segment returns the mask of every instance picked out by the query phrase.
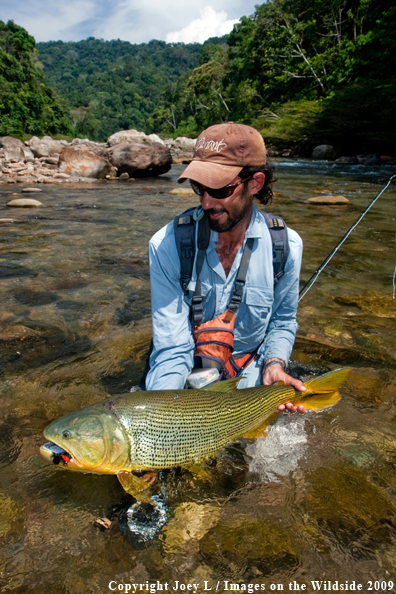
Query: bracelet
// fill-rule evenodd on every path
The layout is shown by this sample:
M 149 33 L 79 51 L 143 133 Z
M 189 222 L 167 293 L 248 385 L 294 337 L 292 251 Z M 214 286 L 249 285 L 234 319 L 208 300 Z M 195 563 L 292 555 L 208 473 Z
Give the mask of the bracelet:
M 284 362 L 277 360 L 273 360 L 268 363 L 264 365 L 264 374 L 265 372 L 269 366 L 276 364 L 281 365 L 283 370 L 285 370 L 286 366 Z

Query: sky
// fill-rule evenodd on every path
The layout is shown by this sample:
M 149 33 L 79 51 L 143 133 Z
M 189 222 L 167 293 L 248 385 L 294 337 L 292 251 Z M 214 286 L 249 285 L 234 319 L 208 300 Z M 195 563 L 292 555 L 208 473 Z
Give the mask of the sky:
M 0 11 L 0 20 L 6 21 L 13 20 L 17 24 L 24 27 L 38 42 L 54 40 L 71 41 L 79 41 L 91 36 L 104 40 L 119 39 L 133 43 L 141 43 L 156 39 L 171 42 L 202 42 L 210 37 L 223 35 L 230 32 L 234 24 L 243 16 L 253 15 L 255 2 L 250 0 L 184 0 L 45 0 L 1 0 Z

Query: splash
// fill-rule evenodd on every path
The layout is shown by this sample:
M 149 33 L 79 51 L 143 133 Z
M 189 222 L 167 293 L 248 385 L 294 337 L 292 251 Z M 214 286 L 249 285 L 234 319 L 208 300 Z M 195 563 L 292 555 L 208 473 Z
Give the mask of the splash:
M 285 476 L 297 468 L 299 459 L 303 456 L 307 446 L 307 435 L 305 431 L 305 418 L 301 417 L 289 416 L 279 416 L 275 424 L 268 427 L 265 437 L 260 438 L 254 443 L 247 447 L 246 453 L 253 458 L 249 466 L 250 471 L 259 474 L 262 480 L 268 482 L 278 482 L 281 476 Z
M 168 508 L 158 496 L 153 496 L 154 505 L 138 502 L 134 503 L 126 512 L 126 525 L 131 537 L 136 540 L 135 545 L 149 543 L 159 532 L 167 520 L 167 516 Z

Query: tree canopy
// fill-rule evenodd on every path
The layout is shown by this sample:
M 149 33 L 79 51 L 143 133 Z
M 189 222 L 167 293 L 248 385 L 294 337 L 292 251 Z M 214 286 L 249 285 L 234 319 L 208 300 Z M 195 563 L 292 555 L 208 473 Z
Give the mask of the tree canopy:
M 66 134 L 71 133 L 73 129 L 68 116 L 68 109 L 51 88 L 46 85 L 44 75 L 41 69 L 33 63 L 32 58 L 36 53 L 35 40 L 25 29 L 10 21 L 6 24 L 0 20 L 0 136 L 32 134 L 38 135 L 62 133 Z
M 85 41 L 65 43 L 61 41 L 36 44 L 41 64 L 47 80 L 69 103 L 77 134 L 96 140 L 104 140 L 111 134 L 121 129 L 135 128 L 147 132 L 157 132 L 155 126 L 156 120 L 150 119 L 156 111 L 166 104 L 174 92 L 179 78 L 197 66 L 202 49 L 202 44 L 169 44 L 163 41 L 153 40 L 146 44 L 134 44 L 118 40 L 107 41 L 89 38 Z M 169 122 L 170 129 L 174 131 L 171 116 Z
M 216 122 L 232 120 L 251 124 L 261 130 L 266 138 L 278 145 L 294 145 L 296 149 L 307 150 L 315 143 L 328 142 L 339 144 L 350 150 L 391 149 L 395 146 L 394 128 L 396 77 L 396 40 L 394 33 L 396 22 L 396 9 L 392 0 L 270 0 L 257 7 L 252 17 L 242 17 L 228 36 L 226 46 L 206 47 L 200 57 L 201 64 L 188 76 L 180 79 L 174 94 L 168 105 L 161 107 L 163 113 L 171 108 L 178 133 L 196 134 L 206 126 Z M 161 126 L 167 127 L 164 118 Z

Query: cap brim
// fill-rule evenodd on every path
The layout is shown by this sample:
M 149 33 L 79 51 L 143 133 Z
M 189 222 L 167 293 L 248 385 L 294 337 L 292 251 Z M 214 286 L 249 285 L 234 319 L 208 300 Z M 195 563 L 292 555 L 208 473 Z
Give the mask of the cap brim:
M 191 179 L 200 183 L 210 188 L 217 189 L 229 184 L 235 179 L 243 168 L 239 166 L 229 166 L 216 163 L 212 163 L 193 160 L 187 167 L 178 179 L 178 183 L 182 183 L 188 179 Z

